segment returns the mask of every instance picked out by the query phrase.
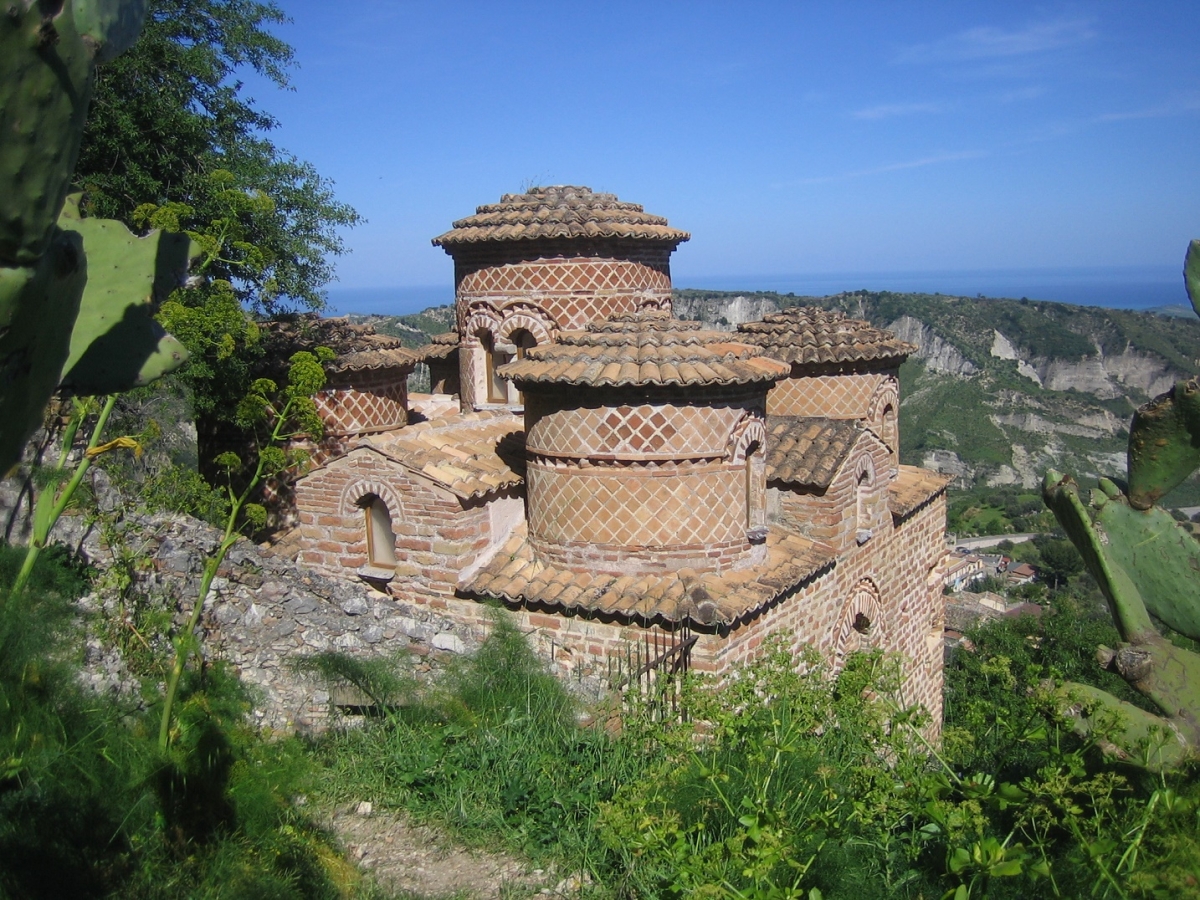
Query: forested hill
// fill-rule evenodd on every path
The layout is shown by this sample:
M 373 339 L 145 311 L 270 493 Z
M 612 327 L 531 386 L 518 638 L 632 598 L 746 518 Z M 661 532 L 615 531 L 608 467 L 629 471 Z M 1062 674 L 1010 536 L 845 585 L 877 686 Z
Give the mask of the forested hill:
M 1012 486 L 1027 490 L 1037 487 L 1046 468 L 1058 468 L 1086 479 L 1123 473 L 1128 422 L 1136 407 L 1200 366 L 1200 319 L 1027 300 L 955 297 L 945 295 L 859 291 L 817 298 L 787 294 L 676 290 L 675 314 L 727 329 L 787 306 L 812 305 L 841 310 L 893 331 L 920 349 L 902 369 L 901 452 L 903 461 L 955 474 L 959 488 Z M 415 343 L 452 325 L 449 308 L 441 307 L 412 316 L 367 318 L 380 330 L 404 335 Z M 1200 502 L 1200 486 L 1192 481 L 1167 500 L 1180 506 Z

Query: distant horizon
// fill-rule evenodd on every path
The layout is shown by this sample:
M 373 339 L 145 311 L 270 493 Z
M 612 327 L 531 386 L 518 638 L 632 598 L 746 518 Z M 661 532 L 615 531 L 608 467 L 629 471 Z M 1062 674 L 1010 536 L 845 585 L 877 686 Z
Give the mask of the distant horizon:
M 1177 268 L 1150 265 L 1130 266 L 1007 269 L 852 272 L 758 275 L 701 275 L 684 273 L 673 278 L 677 290 L 710 290 L 726 292 L 770 292 L 800 296 L 823 296 L 860 289 L 906 293 L 937 293 L 958 296 L 1038 300 L 1085 306 L 1138 310 L 1190 305 L 1183 283 L 1181 262 Z M 357 287 L 329 287 L 327 314 L 410 315 L 431 307 L 453 304 L 453 284 Z

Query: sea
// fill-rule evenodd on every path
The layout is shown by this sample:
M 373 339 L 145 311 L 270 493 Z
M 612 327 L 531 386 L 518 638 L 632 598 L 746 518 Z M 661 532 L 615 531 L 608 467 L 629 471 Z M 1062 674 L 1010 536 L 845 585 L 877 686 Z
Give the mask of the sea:
M 800 296 L 820 296 L 853 290 L 937 293 L 958 296 L 1043 300 L 1079 305 L 1193 315 L 1183 282 L 1180 266 L 1123 266 L 1044 269 L 848 272 L 760 275 L 691 275 L 684 271 L 672 273 L 676 288 L 747 292 L 769 291 Z M 329 315 L 357 314 L 402 315 L 453 302 L 452 284 L 429 286 L 355 287 L 332 286 L 328 289 Z

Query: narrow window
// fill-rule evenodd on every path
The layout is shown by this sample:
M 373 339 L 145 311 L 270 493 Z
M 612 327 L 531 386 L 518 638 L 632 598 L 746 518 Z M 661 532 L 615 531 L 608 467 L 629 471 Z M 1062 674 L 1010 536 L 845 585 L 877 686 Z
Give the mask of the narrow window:
M 894 407 L 889 404 L 883 409 L 881 430 L 883 441 L 890 451 L 892 456 L 893 466 L 897 464 L 899 449 L 899 441 L 897 415 Z
M 489 403 L 508 403 L 507 384 L 497 373 L 498 368 L 511 360 L 510 354 L 496 348 L 493 337 L 490 333 L 484 332 L 481 336 L 481 341 L 484 347 L 486 364 L 487 398 Z
M 745 475 L 746 481 L 746 525 L 748 530 L 766 527 L 765 493 L 765 464 L 757 441 L 753 441 L 747 446 Z
M 526 357 L 527 350 L 536 346 L 536 339 L 529 331 L 521 329 L 514 332 L 512 338 L 516 348 L 516 359 L 520 360 Z M 519 404 L 523 404 L 523 395 L 514 389 L 512 393 L 515 403 Z
M 369 495 L 360 502 L 364 510 L 369 565 L 381 567 L 394 567 L 397 563 L 395 552 L 395 536 L 392 525 L 392 519 L 387 506 L 378 496 Z
M 858 544 L 863 544 L 873 536 L 868 519 L 867 496 L 871 486 L 871 473 L 865 469 L 859 474 L 856 485 L 856 507 L 855 514 L 856 540 Z

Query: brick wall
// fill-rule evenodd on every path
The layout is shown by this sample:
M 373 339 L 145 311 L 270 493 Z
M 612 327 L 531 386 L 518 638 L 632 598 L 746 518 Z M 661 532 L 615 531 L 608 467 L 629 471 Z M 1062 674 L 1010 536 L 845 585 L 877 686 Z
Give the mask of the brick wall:
M 313 398 L 325 426 L 327 435 L 344 435 L 359 434 L 401 426 L 407 423 L 407 369 L 384 369 L 341 374 L 331 380 L 329 385 Z
M 887 488 L 893 477 L 890 451 L 873 433 L 863 432 L 826 490 L 804 489 L 773 483 L 770 489 L 772 494 L 770 506 L 777 511 L 778 518 L 789 528 L 812 540 L 828 544 L 840 552 L 845 552 L 856 546 L 861 532 L 875 532 L 888 528 Z
M 301 562 L 329 572 L 353 575 L 368 562 L 365 512 L 358 504 L 369 495 L 378 496 L 387 506 L 395 539 L 395 587 L 439 598 L 452 597 L 460 574 L 503 535 L 493 535 L 493 519 L 485 502 L 467 502 L 368 449 L 361 448 L 300 480 L 295 487 L 300 516 Z

